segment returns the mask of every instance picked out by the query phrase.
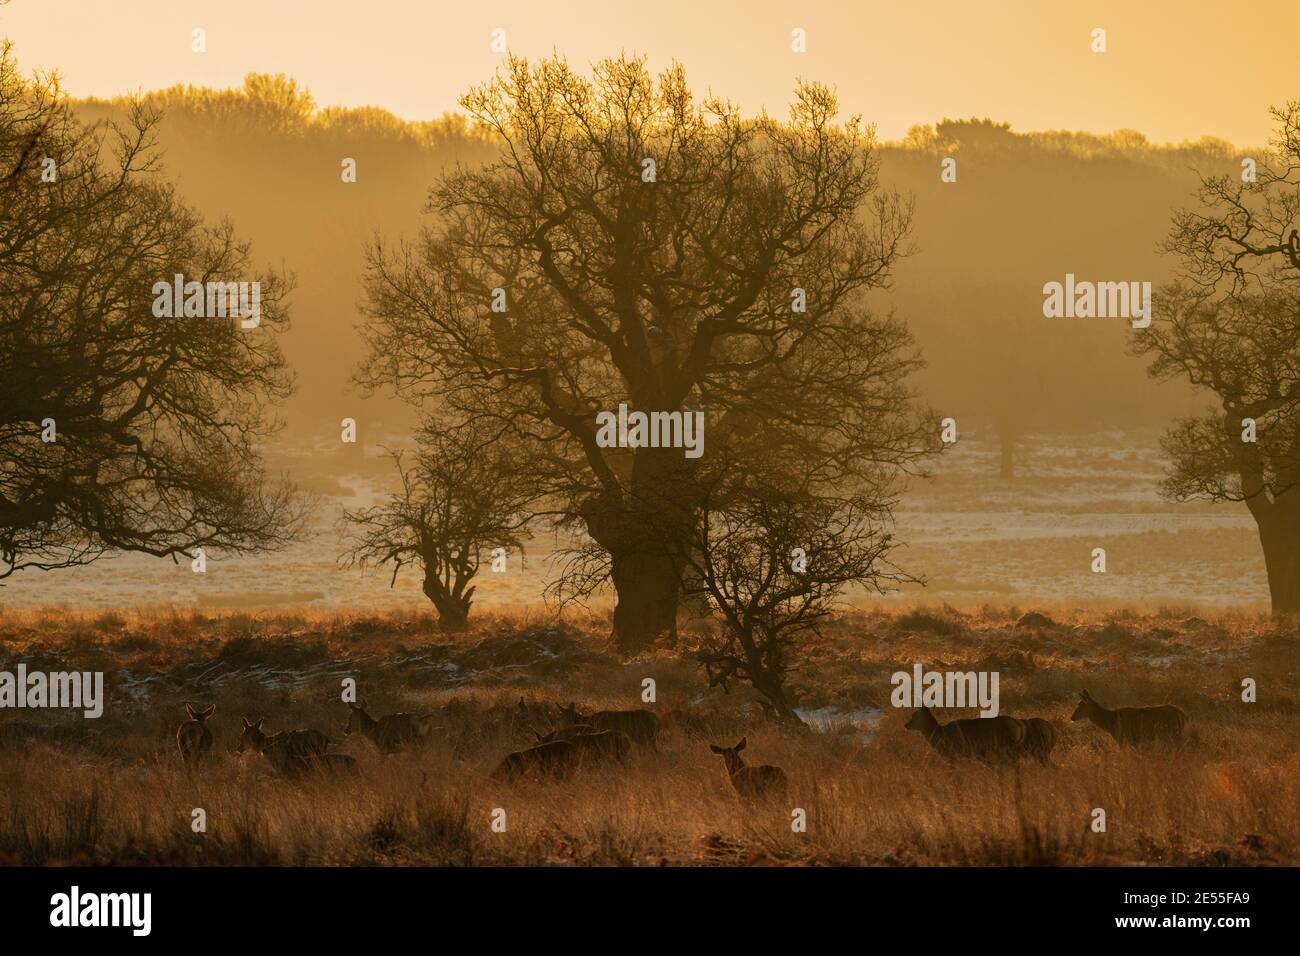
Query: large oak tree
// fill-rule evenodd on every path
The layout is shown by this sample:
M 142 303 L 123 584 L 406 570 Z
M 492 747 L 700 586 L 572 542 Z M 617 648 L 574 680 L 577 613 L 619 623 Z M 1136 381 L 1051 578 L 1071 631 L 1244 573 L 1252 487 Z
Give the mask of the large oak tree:
M 632 652 L 673 627 L 701 494 L 698 459 L 687 459 L 680 448 L 605 448 L 598 444 L 596 415 L 626 405 L 641 412 L 704 412 L 706 453 L 762 429 L 765 443 L 786 467 L 853 494 L 883 488 L 925 448 L 933 424 L 880 398 L 874 375 L 897 362 L 897 339 L 861 308 L 864 294 L 887 285 L 893 265 L 906 251 L 911 203 L 879 187 L 873 131 L 855 118 L 838 123 L 836 97 L 818 84 L 798 85 L 788 119 L 743 118 L 735 106 L 716 97 L 695 101 L 679 66 L 652 78 L 641 59 L 623 57 L 598 63 L 589 79 L 556 58 L 533 65 L 513 58 L 502 74 L 462 97 L 462 107 L 491 133 L 500 148 L 494 163 L 445 175 L 430 193 L 431 222 L 414 244 L 374 244 L 368 259 L 367 332 L 374 346 L 358 377 L 372 387 L 388 384 L 415 401 L 435 400 L 446 413 L 483 418 L 530 446 L 522 467 L 549 491 L 549 514 L 590 537 L 618 596 L 613 625 L 619 647 Z

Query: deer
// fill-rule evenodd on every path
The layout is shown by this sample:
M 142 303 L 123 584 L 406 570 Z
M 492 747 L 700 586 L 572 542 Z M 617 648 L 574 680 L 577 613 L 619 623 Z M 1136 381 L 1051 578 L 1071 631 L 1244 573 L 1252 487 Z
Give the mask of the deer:
M 1025 748 L 1026 728 L 1022 721 L 1006 716 L 958 719 L 942 725 L 927 707 L 922 707 L 913 713 L 905 725 L 906 729 L 919 731 L 938 753 L 949 760 L 961 757 L 973 757 L 983 759 L 1013 758 L 1022 754 Z
M 1079 703 L 1071 718 L 1075 722 L 1087 719 L 1112 736 L 1119 744 L 1132 746 L 1145 743 L 1172 743 L 1182 740 L 1187 718 L 1182 710 L 1172 705 L 1141 707 L 1104 708 L 1093 699 L 1086 689 L 1080 691 Z
M 660 725 L 659 718 L 651 712 L 639 709 L 614 711 L 600 711 L 585 716 L 580 713 L 575 703 L 571 702 L 567 705 L 558 708 L 562 718 L 570 725 L 587 724 L 604 731 L 617 731 L 627 736 L 631 742 L 647 745 L 654 750 L 656 736 Z
M 277 771 L 290 776 L 329 766 L 339 766 L 347 764 L 352 758 L 337 760 L 331 759 L 345 755 L 327 754 L 329 739 L 316 730 L 284 731 L 269 735 L 262 731 L 263 718 L 254 719 L 245 716 L 237 752 L 241 754 L 249 750 L 263 755 Z
M 400 750 L 417 744 L 426 739 L 433 725 L 434 715 L 428 714 L 396 713 L 376 719 L 368 714 L 364 700 L 353 703 L 349 702 L 349 719 L 343 730 L 345 735 L 359 733 L 367 738 L 384 754 L 393 754 Z
M 524 722 L 549 719 L 549 705 L 533 701 L 527 701 L 521 694 L 517 703 L 517 719 Z
M 177 727 L 176 736 L 177 743 L 183 763 L 189 767 L 197 766 L 212 748 L 213 736 L 205 722 L 215 714 L 215 704 L 199 711 L 192 703 L 186 703 L 186 709 L 189 719 Z
M 521 695 L 518 700 L 517 707 L 512 713 L 510 724 L 512 733 L 526 740 L 530 733 L 535 733 L 534 727 L 540 724 L 554 726 L 555 722 L 552 710 L 552 704 L 531 700 L 527 700 Z
M 768 765 L 747 766 L 739 753 L 747 746 L 747 738 L 743 738 L 733 747 L 710 746 L 710 750 L 715 754 L 723 757 L 726 769 L 733 787 L 740 796 L 746 798 L 786 798 L 788 791 L 788 782 L 785 772 L 776 766 Z
M 564 778 L 570 775 L 575 768 L 580 756 L 579 747 L 566 740 L 553 740 L 508 754 L 498 765 L 491 775 L 492 780 L 513 780 L 535 774 L 542 777 Z

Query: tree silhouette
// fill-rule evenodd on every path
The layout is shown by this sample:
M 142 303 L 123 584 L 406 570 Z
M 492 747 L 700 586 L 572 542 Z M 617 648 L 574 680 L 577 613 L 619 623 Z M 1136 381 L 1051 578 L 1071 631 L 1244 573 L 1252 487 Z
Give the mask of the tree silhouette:
M 472 584 L 485 553 L 494 548 L 521 549 L 535 491 L 515 472 L 518 450 L 497 439 L 474 434 L 470 429 L 451 430 L 432 420 L 421 429 L 415 465 L 404 468 L 402 452 L 393 452 L 402 487 L 379 506 L 344 512 L 345 521 L 352 525 L 353 545 L 343 558 L 348 566 L 393 564 L 393 581 L 404 565 L 414 565 L 422 571 L 422 590 L 435 606 L 442 629 L 459 631 L 466 626 L 476 587 Z
M 272 333 L 285 322 L 281 304 L 287 283 L 277 275 L 250 276 L 247 250 L 227 224 L 207 229 L 161 179 L 152 136 L 158 116 L 137 108 L 126 123 L 90 129 L 76 121 L 53 79 L 19 75 L 6 44 L 0 56 L 0 460 L 0 578 L 27 566 L 48 569 L 85 563 L 112 549 L 175 557 L 200 546 L 250 552 L 280 546 L 297 530 L 302 510 L 287 482 L 268 486 L 256 446 L 276 426 L 268 406 L 288 394 L 292 384 Z M 199 281 L 253 280 L 261 283 L 261 326 L 241 329 L 237 318 L 158 318 L 153 315 L 154 283 L 178 273 Z
M 374 345 L 358 376 L 368 386 L 390 385 L 415 402 L 435 398 L 454 413 L 486 415 L 530 445 L 525 467 L 546 486 L 559 521 L 586 533 L 600 552 L 617 595 L 613 636 L 624 651 L 636 651 L 675 626 L 682 574 L 702 497 L 694 461 L 679 448 L 606 448 L 597 443 L 596 415 L 624 404 L 643 413 L 697 411 L 705 415 L 708 450 L 760 426 L 775 436 L 786 466 L 833 487 L 882 488 L 927 449 L 934 423 L 875 401 L 876 375 L 904 360 L 862 331 L 855 307 L 867 291 L 887 285 L 893 265 L 906 250 L 911 204 L 879 188 L 873 131 L 854 119 L 839 125 L 834 94 L 814 84 L 799 85 L 788 121 L 742 118 L 734 106 L 713 96 L 697 105 L 677 65 L 653 80 L 641 59 L 623 57 L 598 63 L 588 80 L 557 58 L 535 65 L 513 58 L 502 75 L 462 97 L 462 108 L 492 133 L 501 150 L 495 163 L 446 175 L 434 188 L 429 209 L 437 218 L 414 245 L 375 244 L 369 257 L 367 330 Z
M 726 688 L 732 679 L 750 683 L 779 720 L 800 724 L 786 678 L 800 663 L 800 645 L 833 610 L 836 599 L 852 586 L 878 592 L 900 582 L 917 580 L 888 562 L 894 543 L 888 529 L 892 502 L 877 496 L 840 497 L 823 491 L 816 480 L 769 465 L 774 458 L 760 440 L 735 449 L 741 460 L 714 460 L 700 480 L 705 489 L 694 526 L 683 583 L 685 596 L 703 598 L 720 619 L 719 628 L 702 639 L 697 654 L 711 685 Z
M 1156 377 L 1185 379 L 1214 393 L 1220 405 L 1203 416 L 1180 420 L 1165 437 L 1164 448 L 1172 463 L 1163 492 L 1174 500 L 1244 501 L 1258 525 L 1274 612 L 1300 612 L 1300 284 L 1300 253 L 1296 247 L 1296 224 L 1300 222 L 1300 100 L 1273 111 L 1279 125 L 1272 151 L 1260 158 L 1254 182 L 1224 175 L 1203 178 L 1198 208 L 1177 212 L 1165 248 L 1182 259 L 1184 275 L 1156 298 L 1152 326 L 1134 338 L 1134 351 L 1154 356 L 1149 371 Z

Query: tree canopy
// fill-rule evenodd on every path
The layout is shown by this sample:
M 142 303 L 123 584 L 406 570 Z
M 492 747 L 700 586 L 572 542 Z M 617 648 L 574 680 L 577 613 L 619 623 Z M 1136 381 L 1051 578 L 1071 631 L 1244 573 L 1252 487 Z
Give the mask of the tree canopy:
M 0 57 L 0 460 L 0 578 L 26 567 L 53 568 L 84 563 L 111 549 L 163 556 L 186 554 L 198 546 L 249 552 L 282 545 L 294 531 L 301 513 L 289 483 L 267 481 L 256 445 L 276 429 L 272 405 L 289 394 L 293 383 L 274 336 L 285 323 L 286 278 L 274 273 L 252 274 L 248 245 L 240 242 L 229 222 L 207 227 L 162 177 L 154 139 L 157 115 L 140 106 L 124 122 L 88 128 L 75 117 L 53 78 L 20 76 L 6 45 Z M 260 289 L 260 323 L 256 329 L 241 328 L 239 318 L 158 317 L 153 310 L 155 282 L 171 283 L 177 273 L 197 282 L 257 281 Z
M 500 145 L 497 161 L 444 176 L 430 193 L 433 221 L 414 244 L 377 242 L 369 256 L 366 330 L 373 345 L 359 378 L 369 386 L 391 385 L 414 401 L 435 400 L 462 417 L 480 419 L 531 444 L 527 467 L 547 484 L 554 516 L 585 531 L 604 555 L 619 599 L 614 628 L 625 648 L 637 647 L 673 626 L 692 517 L 699 506 L 698 464 L 673 448 L 600 446 L 595 416 L 624 404 L 644 412 L 703 412 L 710 448 L 735 440 L 761 443 L 775 460 L 819 480 L 879 494 L 930 447 L 931 426 L 899 399 L 899 381 L 917 363 L 902 326 L 866 311 L 864 294 L 887 286 L 895 263 L 908 251 L 910 201 L 880 187 L 873 131 L 855 117 L 840 123 L 833 92 L 814 84 L 799 85 L 788 119 L 746 118 L 720 97 L 694 100 L 680 66 L 652 78 L 640 58 L 601 61 L 586 78 L 557 58 L 534 65 L 516 57 L 496 79 L 467 93 L 461 105 Z

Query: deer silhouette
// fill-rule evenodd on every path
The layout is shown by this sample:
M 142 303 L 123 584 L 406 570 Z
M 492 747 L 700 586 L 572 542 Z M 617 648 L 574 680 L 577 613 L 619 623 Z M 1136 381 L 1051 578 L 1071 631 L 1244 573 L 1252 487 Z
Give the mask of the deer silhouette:
M 785 772 L 778 767 L 770 765 L 747 766 L 739 753 L 747 746 L 747 738 L 742 738 L 734 747 L 723 747 L 710 744 L 710 750 L 715 754 L 723 757 L 730 780 L 737 793 L 746 798 L 785 798 L 788 791 L 788 782 Z
M 909 719 L 905 725 L 907 729 L 919 731 L 939 754 L 950 760 L 960 757 L 972 757 L 984 759 L 1014 758 L 1024 754 L 1026 745 L 1026 727 L 1024 722 L 1005 715 L 989 718 L 970 718 L 954 720 L 942 725 L 927 707 L 920 707 Z
M 205 722 L 215 714 L 215 704 L 199 711 L 191 702 L 185 704 L 189 719 L 179 726 L 176 732 L 177 745 L 185 766 L 197 766 L 211 749 L 213 737 Z
M 1079 703 L 1072 717 L 1072 721 L 1089 720 L 1108 733 L 1121 745 L 1131 745 L 1162 742 L 1176 742 L 1182 739 L 1186 723 L 1185 714 L 1179 708 L 1170 705 L 1108 709 L 1095 702 L 1086 690 L 1081 690 Z
M 388 754 L 416 745 L 427 738 L 435 718 L 430 714 L 396 713 L 376 719 L 369 714 L 364 701 L 349 704 L 349 719 L 344 729 L 345 735 L 359 733 L 369 739 L 381 751 Z
M 571 701 L 567 706 L 559 706 L 559 712 L 568 725 L 583 724 L 593 726 L 598 730 L 619 732 L 627 736 L 632 742 L 649 746 L 653 749 L 660 722 L 657 716 L 649 711 L 637 709 L 631 710 L 601 711 L 586 715 L 581 714 L 576 705 Z

